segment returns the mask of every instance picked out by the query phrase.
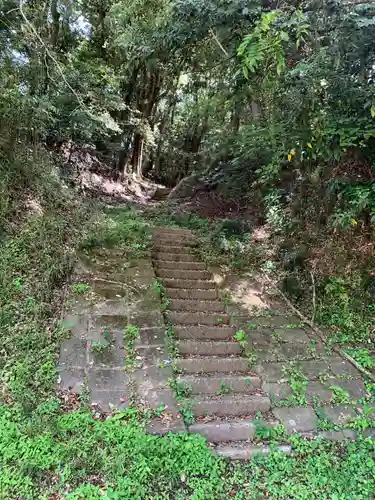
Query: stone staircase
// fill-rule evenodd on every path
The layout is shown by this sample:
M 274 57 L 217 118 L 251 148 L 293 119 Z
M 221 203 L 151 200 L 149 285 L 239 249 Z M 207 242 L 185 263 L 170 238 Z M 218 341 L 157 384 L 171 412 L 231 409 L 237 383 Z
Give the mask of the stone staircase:
M 261 379 L 251 370 L 248 359 L 244 357 L 240 344 L 232 339 L 236 329 L 230 325 L 230 316 L 226 313 L 224 303 L 219 299 L 218 292 L 209 272 L 194 251 L 195 242 L 193 234 L 186 230 L 175 230 L 161 229 L 154 232 L 154 251 L 153 258 L 157 276 L 164 281 L 166 295 L 170 298 L 166 315 L 167 321 L 172 325 L 178 341 L 180 356 L 177 360 L 177 365 L 181 372 L 177 379 L 178 383 L 188 387 L 195 416 L 198 421 L 189 427 L 190 432 L 202 434 L 212 443 L 248 441 L 254 433 L 253 417 L 259 412 L 266 413 L 270 410 L 270 399 L 261 392 Z
M 320 397 L 325 404 L 331 403 L 332 393 L 319 381 L 321 362 L 330 370 L 328 384 L 344 385 L 354 397 L 359 397 L 364 394 L 363 382 L 358 373 L 353 373 L 353 366 L 347 366 L 347 362 L 328 353 L 312 331 L 298 325 L 290 329 L 290 323 L 300 322 L 299 318 L 289 316 L 287 312 L 267 317 L 239 318 L 256 324 L 256 328 L 248 332 L 248 344 L 256 355 L 255 366 L 245 347 L 234 340 L 234 334 L 243 327 L 241 321 L 228 313 L 210 273 L 196 252 L 197 242 L 192 231 L 157 228 L 153 234 L 153 263 L 156 275 L 163 283 L 168 302 L 165 318 L 167 323 L 172 326 L 177 339 L 179 357 L 175 360 L 179 372 L 176 376 L 177 384 L 189 389 L 189 404 L 195 416 L 195 422 L 187 427 L 189 432 L 200 434 L 213 444 L 217 454 L 234 459 L 247 459 L 254 453 L 266 453 L 269 447 L 252 443 L 256 430 L 256 422 L 261 414 L 265 425 L 272 426 L 283 423 L 290 432 L 317 434 L 317 417 L 312 406 L 280 404 L 290 392 L 290 388 L 283 378 L 283 363 L 300 361 L 309 379 L 306 395 L 309 399 Z M 330 408 L 338 419 L 345 410 L 342 406 Z M 353 435 L 332 433 L 331 439 L 344 439 Z M 351 384 L 345 386 L 346 370 L 352 377 Z M 280 446 L 284 452 L 291 451 L 289 446 Z M 271 337 L 277 328 L 277 342 Z M 309 345 L 314 347 L 314 352 L 309 351 Z M 343 377 L 339 379 L 339 373 L 344 373 Z

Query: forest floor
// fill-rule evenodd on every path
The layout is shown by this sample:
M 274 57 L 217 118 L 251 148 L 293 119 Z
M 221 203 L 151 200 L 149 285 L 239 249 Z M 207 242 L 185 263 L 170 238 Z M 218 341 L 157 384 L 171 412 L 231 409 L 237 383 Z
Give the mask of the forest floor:
M 58 335 L 49 339 L 56 354 L 34 367 L 46 389 L 32 412 L 9 398 L 0 408 L 0 447 L 3 465 L 0 477 L 0 495 L 5 498 L 169 498 L 177 499 L 240 498 L 371 498 L 375 485 L 372 419 L 373 400 L 367 383 L 352 365 L 325 346 L 306 325 L 249 274 L 230 273 L 212 265 L 213 259 L 200 235 L 207 230 L 207 221 L 190 217 L 171 218 L 162 210 L 142 211 L 117 208 L 107 210 L 102 223 L 95 227 L 82 245 L 71 281 L 65 287 L 64 311 Z M 26 361 L 32 349 L 37 355 L 39 344 L 24 339 L 23 346 Z M 60 350 L 57 372 L 59 387 L 57 396 L 51 364 Z M 232 463 L 218 456 L 247 459 Z

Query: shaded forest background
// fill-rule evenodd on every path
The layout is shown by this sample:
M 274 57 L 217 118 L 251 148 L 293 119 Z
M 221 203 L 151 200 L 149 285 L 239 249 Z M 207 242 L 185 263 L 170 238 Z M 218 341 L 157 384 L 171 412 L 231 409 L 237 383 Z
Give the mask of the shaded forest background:
M 353 308 L 366 318 L 374 312 L 375 277 L 374 272 L 375 177 L 375 5 L 371 2 L 326 0 L 253 1 L 245 0 L 76 0 L 24 1 L 4 0 L 0 1 L 0 233 L 4 245 L 18 234 L 24 218 L 43 212 L 64 214 L 67 198 L 56 197 L 59 176 L 74 183 L 84 171 L 96 171 L 125 185 L 135 178 L 145 177 L 171 188 L 184 179 L 177 194 L 193 196 L 199 191 L 210 192 L 221 205 L 233 207 L 230 216 L 240 218 L 251 226 L 265 225 L 274 243 L 274 253 L 285 272 L 282 285 L 293 299 L 311 301 L 311 292 L 337 305 L 329 313 L 329 322 L 354 330 Z M 367 343 L 369 333 L 366 324 L 356 338 Z M 265 256 L 263 264 L 273 267 Z

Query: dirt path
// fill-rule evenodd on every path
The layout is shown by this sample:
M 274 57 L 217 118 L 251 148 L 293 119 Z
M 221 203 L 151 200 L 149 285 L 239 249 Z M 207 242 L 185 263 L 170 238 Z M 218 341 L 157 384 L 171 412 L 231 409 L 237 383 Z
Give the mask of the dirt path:
M 156 413 L 149 425 L 150 432 L 163 434 L 169 431 L 177 432 L 187 430 L 204 435 L 220 455 L 235 459 L 245 459 L 257 452 L 267 452 L 267 437 L 281 422 L 289 433 L 297 432 L 313 437 L 319 434 L 329 440 L 355 439 L 355 431 L 344 426 L 362 411 L 361 398 L 365 398 L 365 385 L 360 373 L 347 361 L 334 354 L 296 317 L 276 304 L 259 314 L 252 314 L 223 298 L 205 265 L 198 255 L 194 234 L 186 230 L 157 229 L 153 232 L 153 254 L 141 260 L 129 262 L 119 250 L 97 252 L 94 256 L 82 256 L 74 281 L 88 285 L 89 293 L 75 295 L 68 305 L 67 321 L 72 335 L 62 343 L 59 366 L 61 388 L 90 394 L 91 402 L 97 410 L 106 412 L 131 406 L 151 409 Z M 286 452 L 291 451 L 288 444 L 281 447 Z M 165 294 L 160 305 L 160 290 Z M 163 287 L 156 281 L 156 277 L 163 283 Z M 256 437 L 263 437 L 264 445 Z

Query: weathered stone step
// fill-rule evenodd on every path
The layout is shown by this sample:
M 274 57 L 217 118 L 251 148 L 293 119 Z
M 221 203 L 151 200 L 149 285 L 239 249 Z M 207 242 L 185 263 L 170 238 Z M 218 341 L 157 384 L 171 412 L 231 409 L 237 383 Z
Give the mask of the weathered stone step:
M 174 327 L 174 331 L 179 339 L 185 339 L 208 340 L 228 340 L 232 338 L 235 332 L 232 327 L 222 326 L 210 327 L 212 326 L 193 326 L 195 325 L 183 326 L 179 325 Z
M 163 269 L 159 268 L 155 270 L 158 277 L 170 279 L 175 279 L 198 280 L 208 280 L 211 278 L 211 274 L 207 271 L 197 271 L 181 270 Z
M 213 300 L 217 299 L 218 295 L 217 291 L 213 289 L 214 290 L 205 290 L 185 289 L 187 290 L 181 289 L 177 289 L 169 288 L 165 290 L 167 295 L 170 299 L 203 300 Z
M 188 340 L 181 340 L 179 343 L 179 350 L 182 355 L 214 356 L 228 356 L 232 355 L 241 354 L 241 346 L 237 342 L 213 341 L 204 341 L 204 342 Z
M 182 262 L 201 262 L 201 259 L 197 256 L 192 253 L 193 252 L 177 253 L 168 253 L 156 252 L 154 251 L 152 255 L 155 261 L 174 261 L 179 263 Z M 179 265 L 178 263 L 177 266 Z
M 229 316 L 224 314 L 216 314 L 194 313 L 195 312 L 188 313 L 169 311 L 166 312 L 167 316 L 169 320 L 172 324 L 179 325 L 206 325 L 213 326 L 222 324 L 227 325 L 229 322 Z
M 233 393 L 252 393 L 261 387 L 261 378 L 254 376 L 228 375 L 224 375 L 218 376 L 216 375 L 204 376 L 184 375 L 179 377 L 178 381 L 189 387 L 192 395 L 201 394 L 216 394 L 219 392 L 225 392 L 225 387 L 228 394 Z
M 256 426 L 252 420 L 245 419 L 243 420 L 224 421 L 216 420 L 210 422 L 193 424 L 193 425 L 189 427 L 189 433 L 194 434 L 199 434 L 206 438 L 208 442 L 215 443 L 234 441 L 246 441 L 251 439 L 255 436 Z
M 219 301 L 210 301 L 196 300 L 174 299 L 170 299 L 168 308 L 173 311 L 182 311 L 203 312 L 225 313 L 225 308 L 224 304 Z
M 275 448 L 265 445 L 257 445 L 245 444 L 244 442 L 241 447 L 241 443 L 232 442 L 234 443 L 228 443 L 225 445 L 219 445 L 214 449 L 214 453 L 221 457 L 226 458 L 232 460 L 249 460 L 253 457 L 257 455 L 267 455 L 276 449 L 278 451 L 289 455 L 292 451 L 291 445 L 281 445 Z
M 185 373 L 189 374 L 212 373 L 240 373 L 251 374 L 251 372 L 248 359 L 239 357 L 228 358 L 198 357 L 193 358 L 177 359 L 177 366 Z
M 161 235 L 154 235 L 153 238 L 153 242 L 160 245 L 168 245 L 174 244 L 172 245 L 191 246 L 196 246 L 197 243 L 195 238 L 190 236 L 172 235 L 165 234 Z
M 176 270 L 176 269 L 183 270 L 206 270 L 206 267 L 204 263 L 198 262 L 191 262 L 193 261 L 187 262 L 185 261 L 183 262 L 167 261 L 161 260 L 155 260 L 154 262 L 157 268 L 165 269 L 169 269 Z
M 196 397 L 192 400 L 193 410 L 197 417 L 201 417 L 209 415 L 214 415 L 222 417 L 237 416 L 250 415 L 254 415 L 258 412 L 264 413 L 269 411 L 271 406 L 269 397 L 263 396 L 255 396 L 240 394 L 242 395 L 233 395 L 218 397 L 210 397 L 208 396 Z
M 155 235 L 165 234 L 170 235 L 168 234 L 175 235 L 190 236 L 190 237 L 194 236 L 194 232 L 188 229 L 179 229 L 160 227 L 156 227 L 152 230 L 152 234 Z
M 216 290 L 215 286 L 215 282 L 207 280 L 171 279 L 165 278 L 163 280 L 165 288 L 189 289 L 202 290 Z
M 166 253 L 182 255 L 194 255 L 194 252 L 192 248 L 184 245 L 178 245 L 177 246 L 175 242 L 171 242 L 168 244 L 161 244 L 157 242 L 154 242 L 153 247 L 153 253 L 154 255 L 158 253 Z

